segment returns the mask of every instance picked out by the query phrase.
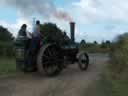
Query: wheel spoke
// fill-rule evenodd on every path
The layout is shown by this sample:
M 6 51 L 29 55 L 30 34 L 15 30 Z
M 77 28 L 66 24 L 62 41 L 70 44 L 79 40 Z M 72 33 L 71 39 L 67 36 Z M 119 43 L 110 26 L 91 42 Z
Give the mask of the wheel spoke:
M 45 57 L 49 58 L 50 57 L 44 54 L 43 57 Z
M 42 58 L 43 62 L 41 62 L 45 64 L 45 62 L 49 62 L 49 64 L 54 63 L 52 64 L 57 63 L 61 60 L 57 60 L 56 57 L 50 56 L 52 57 L 47 58 L 47 57 L 44 58 L 43 56 L 43 60 Z
M 49 56 L 53 56 L 52 55 L 50 48 L 47 49 Z
M 48 61 L 43 62 L 44 66 L 46 64 L 50 64 L 50 62 Z
M 53 48 L 51 49 L 52 51 L 53 56 L 56 56 L 57 54 L 56 50 Z

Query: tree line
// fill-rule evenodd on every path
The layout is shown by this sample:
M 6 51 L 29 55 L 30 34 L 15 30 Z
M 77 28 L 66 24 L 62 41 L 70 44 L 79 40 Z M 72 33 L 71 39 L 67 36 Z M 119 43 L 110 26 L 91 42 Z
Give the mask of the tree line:
M 110 40 L 103 41 L 100 43 L 99 43 L 96 41 L 89 43 L 91 42 L 86 42 L 85 40 L 81 40 L 80 44 L 79 45 L 80 50 L 86 51 L 92 53 L 106 53 L 110 51 L 111 47 L 113 44 Z
M 43 36 L 42 38 L 43 44 L 48 43 L 46 42 L 50 43 L 54 43 L 54 42 L 60 45 L 60 46 L 65 45 L 69 45 L 71 41 L 69 37 L 66 33 L 66 32 L 60 29 L 56 24 L 50 23 L 43 23 L 45 24 L 41 24 L 41 31 Z M 8 29 L 3 27 L 4 26 L 0 26 L 0 56 L 14 56 L 14 46 L 15 48 L 14 43 L 14 41 L 15 39 L 11 33 Z M 107 51 L 109 50 L 111 43 L 108 39 L 105 43 L 104 41 L 100 44 L 97 43 L 97 41 L 95 41 L 92 43 L 88 43 L 84 40 L 81 40 L 81 42 L 76 44 L 80 45 L 79 46 L 80 50 L 86 50 L 84 51 L 94 52 L 94 50 L 98 52 L 99 50 L 99 52 L 104 50 Z
M 10 33 L 7 28 L 5 28 L 2 26 L 0 26 L 0 56 L 14 56 L 14 49 L 13 42 L 14 38 L 12 34 L 11 35 L 11 31 Z

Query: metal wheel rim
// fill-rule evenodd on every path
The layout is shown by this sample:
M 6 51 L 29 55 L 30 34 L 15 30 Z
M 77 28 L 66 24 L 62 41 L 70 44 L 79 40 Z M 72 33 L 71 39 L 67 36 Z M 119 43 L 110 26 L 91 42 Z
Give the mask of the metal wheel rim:
M 80 57 L 80 61 L 79 61 L 82 68 L 84 68 L 88 65 L 86 65 L 88 61 L 88 60 L 85 54 L 82 54 Z
M 47 48 L 47 49 L 44 53 L 42 57 L 42 62 L 44 71 L 48 73 L 48 74 L 52 74 L 58 69 L 57 62 L 58 64 L 57 58 L 58 60 L 58 54 L 57 50 L 54 49 L 56 48 Z M 46 61 L 45 62 L 45 60 L 46 60 Z

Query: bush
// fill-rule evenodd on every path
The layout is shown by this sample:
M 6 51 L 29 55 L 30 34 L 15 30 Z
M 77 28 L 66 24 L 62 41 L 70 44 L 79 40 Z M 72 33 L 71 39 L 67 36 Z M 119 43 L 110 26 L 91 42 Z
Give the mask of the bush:
M 110 64 L 108 68 L 109 77 L 108 75 L 107 78 L 110 78 L 110 82 L 112 83 L 112 96 L 128 96 L 127 87 L 128 89 L 128 33 L 125 33 L 125 34 L 118 36 L 118 37 L 112 47 L 110 56 L 111 56 L 110 60 Z
M 108 47 L 102 48 L 101 45 L 97 44 L 93 44 L 89 43 L 91 44 L 88 43 L 86 44 L 81 45 L 80 43 L 79 49 L 83 51 L 86 51 L 90 53 L 109 53 L 110 49 L 110 47 Z
M 14 45 L 12 43 L 4 42 L 0 42 L 0 57 L 13 57 L 14 55 Z
M 123 72 L 128 72 L 128 33 L 126 33 L 120 36 L 118 36 L 117 40 L 113 45 L 111 50 L 111 54 L 110 57 L 111 55 L 110 63 L 111 61 L 110 69 L 113 74 L 119 77 L 121 77 L 124 75 L 121 75 L 125 73 Z
M 16 73 L 16 68 L 15 59 L 13 58 L 0 58 L 0 76 L 5 75 L 9 75 L 10 73 L 10 75 L 14 73 Z

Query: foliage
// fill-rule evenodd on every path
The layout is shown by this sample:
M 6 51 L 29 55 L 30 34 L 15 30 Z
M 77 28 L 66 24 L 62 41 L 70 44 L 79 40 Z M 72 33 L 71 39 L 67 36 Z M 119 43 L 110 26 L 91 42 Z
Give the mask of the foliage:
M 111 61 L 110 59 L 111 63 L 112 63 L 110 67 L 112 72 L 114 72 L 114 74 L 119 75 L 117 76 L 122 77 L 122 75 L 120 75 L 125 73 L 123 72 L 128 72 L 128 33 L 125 33 L 125 34 L 118 36 L 117 40 L 113 45 L 111 51 Z
M 43 41 L 53 43 L 55 42 L 60 45 L 68 44 L 70 41 L 69 37 L 67 36 L 65 31 L 63 31 L 59 28 L 55 25 L 57 24 L 48 23 L 43 24 L 41 26 L 41 30 L 43 37 Z
M 16 67 L 15 60 L 12 58 L 0 58 L 0 75 L 2 75 L 11 74 L 16 72 Z
M 80 45 L 82 45 L 86 44 L 86 41 L 85 40 L 81 40 Z
M 124 33 L 126 34 L 123 34 L 117 37 L 115 42 L 112 43 L 107 41 L 106 42 L 102 42 L 102 45 L 105 45 L 105 43 L 111 47 L 110 54 L 110 61 L 107 67 L 107 68 L 103 74 L 102 72 L 102 76 L 101 78 L 97 84 L 98 85 L 91 85 L 94 87 L 88 88 L 90 89 L 86 91 L 88 92 L 87 96 L 94 96 L 92 95 L 99 96 L 128 96 L 128 90 L 127 92 L 128 86 L 128 33 Z M 92 91 L 90 92 L 89 90 L 90 90 Z
M 123 34 L 117 37 L 116 42 L 114 42 L 114 43 L 111 50 L 110 59 L 110 63 L 108 67 L 108 72 L 106 73 L 110 74 L 106 77 L 109 78 L 110 78 L 110 82 L 112 83 L 112 96 L 128 96 L 128 91 L 127 93 L 128 85 L 128 74 L 127 76 L 128 72 L 128 33 L 124 33 L 126 34 Z
M 13 40 L 13 36 L 12 35 L 8 30 L 8 29 L 1 26 L 0 27 L 0 41 L 7 42 L 9 42 Z
M 97 41 L 94 41 L 94 44 L 97 45 L 98 44 Z
M 103 44 L 98 44 L 98 43 L 94 41 L 94 43 L 89 43 L 83 44 L 85 43 L 80 43 L 80 47 L 79 45 L 80 50 L 86 51 L 90 53 L 106 53 L 110 51 L 110 46 L 105 45 L 105 47 L 101 47 L 102 45 Z
M 13 39 L 14 39 L 12 35 L 8 30 L 8 29 L 1 26 L 0 27 L 0 57 L 3 56 L 14 56 L 14 51 L 13 50 L 14 48 L 13 43 Z
M 110 40 L 106 40 L 106 44 L 109 45 L 111 44 Z

